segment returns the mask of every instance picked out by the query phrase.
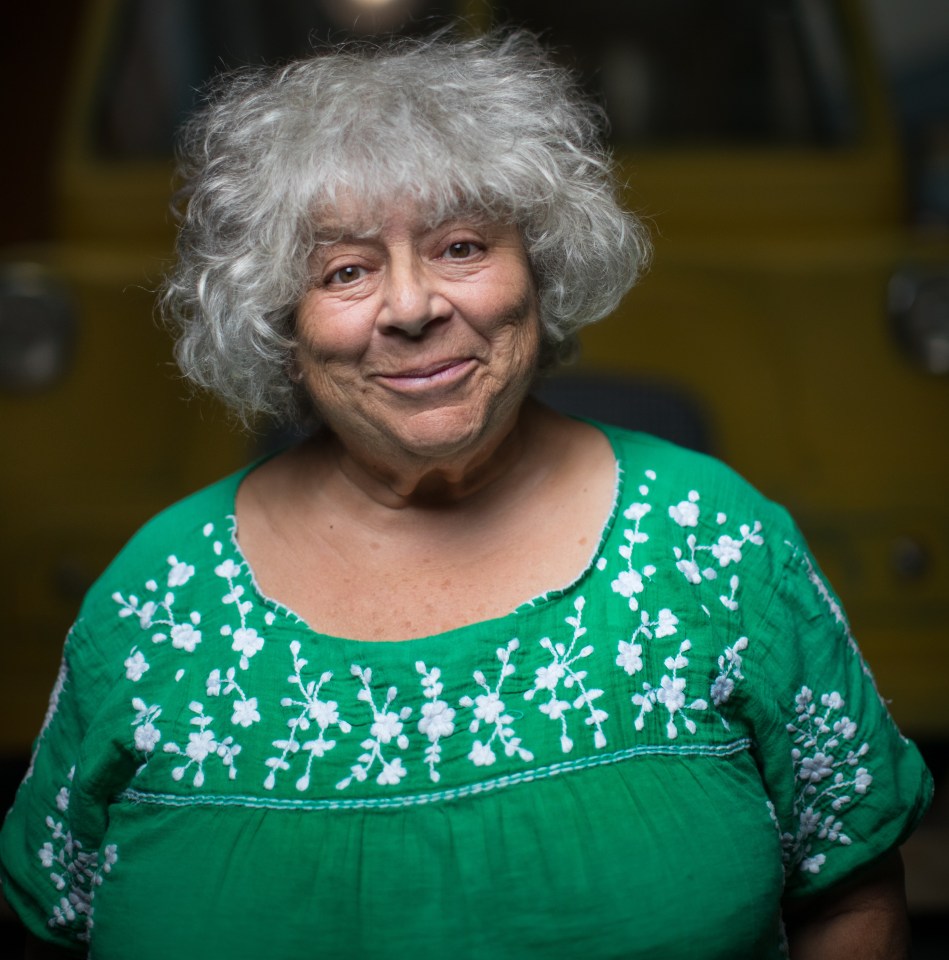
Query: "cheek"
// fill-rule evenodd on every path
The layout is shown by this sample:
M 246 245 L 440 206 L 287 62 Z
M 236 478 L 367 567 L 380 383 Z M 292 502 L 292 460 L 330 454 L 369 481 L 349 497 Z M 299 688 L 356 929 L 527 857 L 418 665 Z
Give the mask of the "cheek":
M 344 316 L 342 311 L 329 309 L 324 305 L 305 300 L 298 311 L 295 325 L 296 355 L 298 364 L 317 364 L 335 359 L 344 359 L 357 355 L 363 347 L 363 333 L 357 317 L 350 311 Z

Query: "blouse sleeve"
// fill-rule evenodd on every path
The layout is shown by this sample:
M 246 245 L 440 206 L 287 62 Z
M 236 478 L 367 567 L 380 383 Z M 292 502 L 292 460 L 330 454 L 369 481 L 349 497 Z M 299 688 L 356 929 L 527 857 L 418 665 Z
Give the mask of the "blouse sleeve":
M 915 746 L 898 732 L 852 635 L 845 613 L 795 526 L 785 517 L 785 531 L 770 551 L 778 571 L 773 588 L 754 623 L 749 624 L 744 690 L 753 722 L 755 747 L 781 840 L 788 896 L 797 897 L 818 893 L 901 843 L 915 827 L 931 802 L 932 778 Z
M 0 877 L 6 899 L 35 937 L 80 950 L 91 928 L 93 891 L 113 866 L 115 851 L 100 847 L 107 820 L 108 781 L 116 768 L 109 758 L 109 745 L 98 741 L 93 729 L 113 683 L 99 655 L 77 624 L 66 639 L 62 664 L 51 695 L 49 707 L 28 769 L 0 833 Z

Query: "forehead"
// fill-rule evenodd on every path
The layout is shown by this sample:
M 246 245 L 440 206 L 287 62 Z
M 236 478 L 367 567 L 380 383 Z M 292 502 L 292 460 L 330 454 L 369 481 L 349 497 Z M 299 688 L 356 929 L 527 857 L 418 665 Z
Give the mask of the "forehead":
M 315 231 L 317 242 L 322 245 L 348 240 L 372 239 L 385 235 L 421 236 L 448 224 L 459 223 L 510 230 L 512 225 L 495 221 L 484 213 L 461 204 L 453 208 L 442 209 L 421 203 L 413 198 L 391 199 L 383 204 L 346 197 L 324 207 L 315 217 Z

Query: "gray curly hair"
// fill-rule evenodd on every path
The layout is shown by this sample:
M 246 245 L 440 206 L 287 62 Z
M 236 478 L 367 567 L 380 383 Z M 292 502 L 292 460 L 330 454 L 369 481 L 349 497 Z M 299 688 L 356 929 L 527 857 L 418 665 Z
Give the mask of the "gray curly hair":
M 533 35 L 519 31 L 460 40 L 441 35 L 424 40 L 399 40 L 383 46 L 348 45 L 276 68 L 246 68 L 217 80 L 204 105 L 181 131 L 178 155 L 184 209 L 179 213 L 178 262 L 161 289 L 160 311 L 177 336 L 176 357 L 186 378 L 215 392 L 248 423 L 260 413 L 292 425 L 314 414 L 301 387 L 290 378 L 295 310 L 311 283 L 308 261 L 340 199 L 356 197 L 364 211 L 387 209 L 395 198 L 415 203 L 436 223 L 464 213 L 518 226 L 537 287 L 542 334 L 541 366 L 550 367 L 573 352 L 576 331 L 613 311 L 650 256 L 647 233 L 640 221 L 619 207 L 608 154 L 602 142 L 603 113 L 581 95 L 571 74 L 555 64 Z

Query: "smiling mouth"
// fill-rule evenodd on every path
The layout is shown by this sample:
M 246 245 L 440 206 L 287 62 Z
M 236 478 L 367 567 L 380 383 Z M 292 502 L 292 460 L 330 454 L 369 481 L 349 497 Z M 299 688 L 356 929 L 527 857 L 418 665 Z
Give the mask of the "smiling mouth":
M 453 386 L 462 380 L 473 370 L 475 363 L 474 358 L 463 358 L 447 360 L 386 374 L 377 374 L 375 378 L 391 389 L 407 392 L 420 392 L 428 389 Z

